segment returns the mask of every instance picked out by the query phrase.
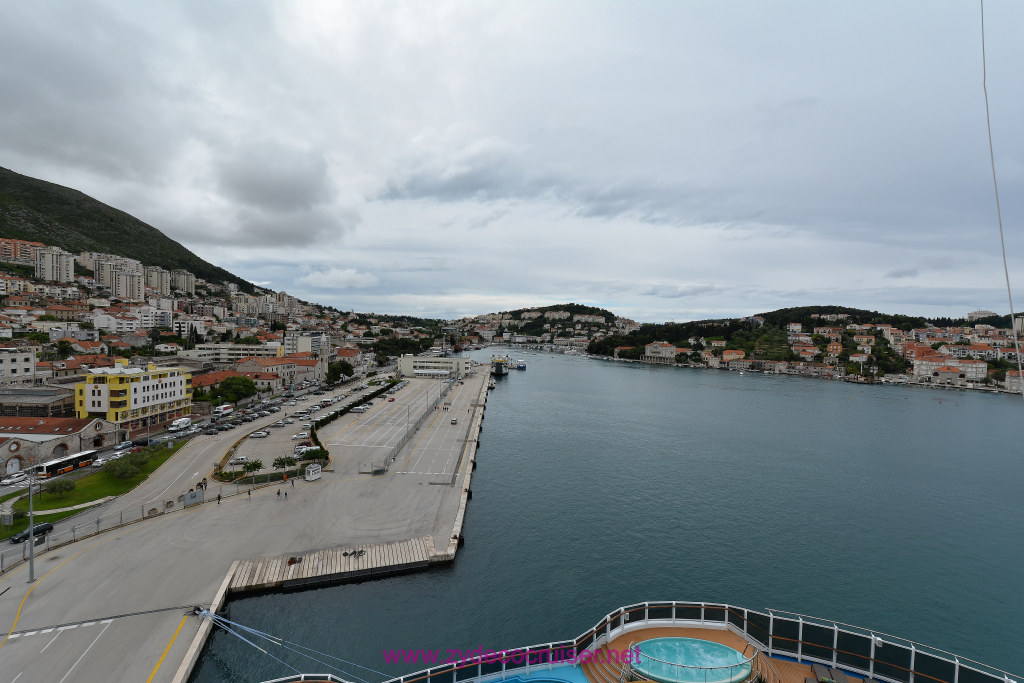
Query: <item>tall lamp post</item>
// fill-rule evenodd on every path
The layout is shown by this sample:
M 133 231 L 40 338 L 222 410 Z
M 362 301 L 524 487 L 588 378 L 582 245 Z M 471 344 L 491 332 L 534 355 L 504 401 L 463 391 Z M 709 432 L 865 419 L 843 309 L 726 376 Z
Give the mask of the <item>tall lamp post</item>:
M 29 521 L 27 542 L 29 543 L 29 583 L 34 583 L 34 548 L 35 543 L 34 524 L 34 509 L 33 504 L 35 480 L 35 473 L 34 456 L 30 458 L 29 475 Z

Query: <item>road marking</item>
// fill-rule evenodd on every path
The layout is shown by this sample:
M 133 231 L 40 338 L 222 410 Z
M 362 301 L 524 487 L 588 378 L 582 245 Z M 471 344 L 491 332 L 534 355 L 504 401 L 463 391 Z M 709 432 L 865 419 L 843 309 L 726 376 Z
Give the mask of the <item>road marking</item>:
M 62 631 L 57 631 L 59 632 L 55 635 L 53 637 L 41 651 L 40 649 L 40 654 L 41 654 L 58 638 Z
M 64 626 L 60 628 L 61 631 L 74 629 L 78 627 L 78 624 L 71 624 L 73 625 Z
M 44 629 L 39 632 L 42 634 L 47 634 L 53 631 L 55 629 L 52 627 L 50 628 Z
M 63 678 L 58 683 L 63 683 L 70 676 L 72 672 L 104 633 L 109 627 L 108 623 L 85 650 L 72 667 L 67 672 Z
M 29 631 L 31 632 L 26 632 L 22 634 L 20 634 L 24 637 L 26 637 L 34 635 L 38 633 L 38 631 Z
M 92 622 L 87 622 L 80 624 L 80 626 L 85 627 L 91 626 L 95 624 L 97 622 L 93 621 L 90 621 Z
M 155 667 L 146 682 L 147 683 L 151 683 L 161 666 L 163 661 L 178 635 L 189 615 L 187 613 L 182 619 L 179 625 L 171 639 L 168 643 L 160 657 Z
M 16 683 L 16 682 L 23 674 L 23 672 L 20 672 L 12 681 L 12 683 Z

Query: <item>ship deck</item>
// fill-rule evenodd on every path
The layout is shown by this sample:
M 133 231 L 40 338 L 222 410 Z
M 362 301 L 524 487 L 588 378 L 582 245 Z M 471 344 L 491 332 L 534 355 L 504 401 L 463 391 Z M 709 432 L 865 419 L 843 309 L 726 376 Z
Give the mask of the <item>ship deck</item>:
M 713 641 L 743 652 L 748 643 L 743 638 L 728 630 L 687 627 L 656 627 L 634 630 L 618 636 L 600 649 L 624 651 L 634 644 L 654 638 L 675 637 L 682 637 Z M 770 663 L 780 678 L 781 683 L 804 683 L 805 678 L 815 678 L 810 665 L 777 658 L 770 658 Z M 619 683 L 619 673 L 616 665 L 606 663 L 608 658 L 602 657 L 583 664 L 582 669 L 591 683 Z

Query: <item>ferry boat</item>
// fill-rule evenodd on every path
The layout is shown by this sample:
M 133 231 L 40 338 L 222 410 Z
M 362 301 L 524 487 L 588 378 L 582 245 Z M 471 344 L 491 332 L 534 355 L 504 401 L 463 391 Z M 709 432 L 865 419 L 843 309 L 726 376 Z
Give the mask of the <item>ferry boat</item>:
M 508 374 L 508 367 L 510 359 L 506 357 L 496 356 L 492 356 L 491 363 L 491 374 L 495 376 L 503 376 Z
M 825 619 L 778 610 L 754 610 L 722 603 L 667 601 L 636 604 L 617 609 L 575 638 L 504 650 L 471 650 L 431 668 L 384 681 L 388 683 L 620 683 L 631 681 L 650 683 L 1015 683 L 1021 677 L 945 651 L 880 632 Z M 307 674 L 278 678 L 265 683 L 317 682 L 348 683 L 347 679 L 331 673 Z

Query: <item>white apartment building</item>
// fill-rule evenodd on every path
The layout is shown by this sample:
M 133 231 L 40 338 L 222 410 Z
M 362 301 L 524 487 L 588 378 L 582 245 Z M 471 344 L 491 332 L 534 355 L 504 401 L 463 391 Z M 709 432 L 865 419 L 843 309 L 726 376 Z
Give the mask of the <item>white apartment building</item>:
M 311 353 L 318 356 L 322 356 L 328 354 L 330 350 L 330 339 L 327 334 L 317 333 L 296 333 L 290 332 L 285 334 L 284 343 L 284 355 L 296 353 Z
M 279 358 L 284 356 L 284 348 L 280 343 L 273 342 L 266 344 L 243 344 L 217 343 L 197 344 L 194 349 L 181 351 L 176 355 L 179 357 L 217 363 L 232 363 L 249 357 L 266 358 Z
M 113 286 L 110 293 L 115 297 L 131 301 L 145 301 L 145 276 L 141 273 L 130 271 L 116 270 L 113 276 Z
M 157 266 L 150 266 L 145 269 L 145 281 L 146 286 L 154 290 L 159 296 L 169 296 L 171 289 L 171 275 L 169 271 Z
M 177 269 L 170 272 L 170 285 L 173 290 L 185 292 L 191 295 L 195 295 L 196 278 L 192 273 L 181 269 Z
M 15 348 L 0 348 L 0 383 L 4 384 L 23 383 L 35 383 L 35 354 L 31 351 Z
M 74 271 L 75 259 L 74 255 L 56 247 L 36 248 L 35 259 L 35 277 L 40 280 L 69 283 L 74 281 Z

